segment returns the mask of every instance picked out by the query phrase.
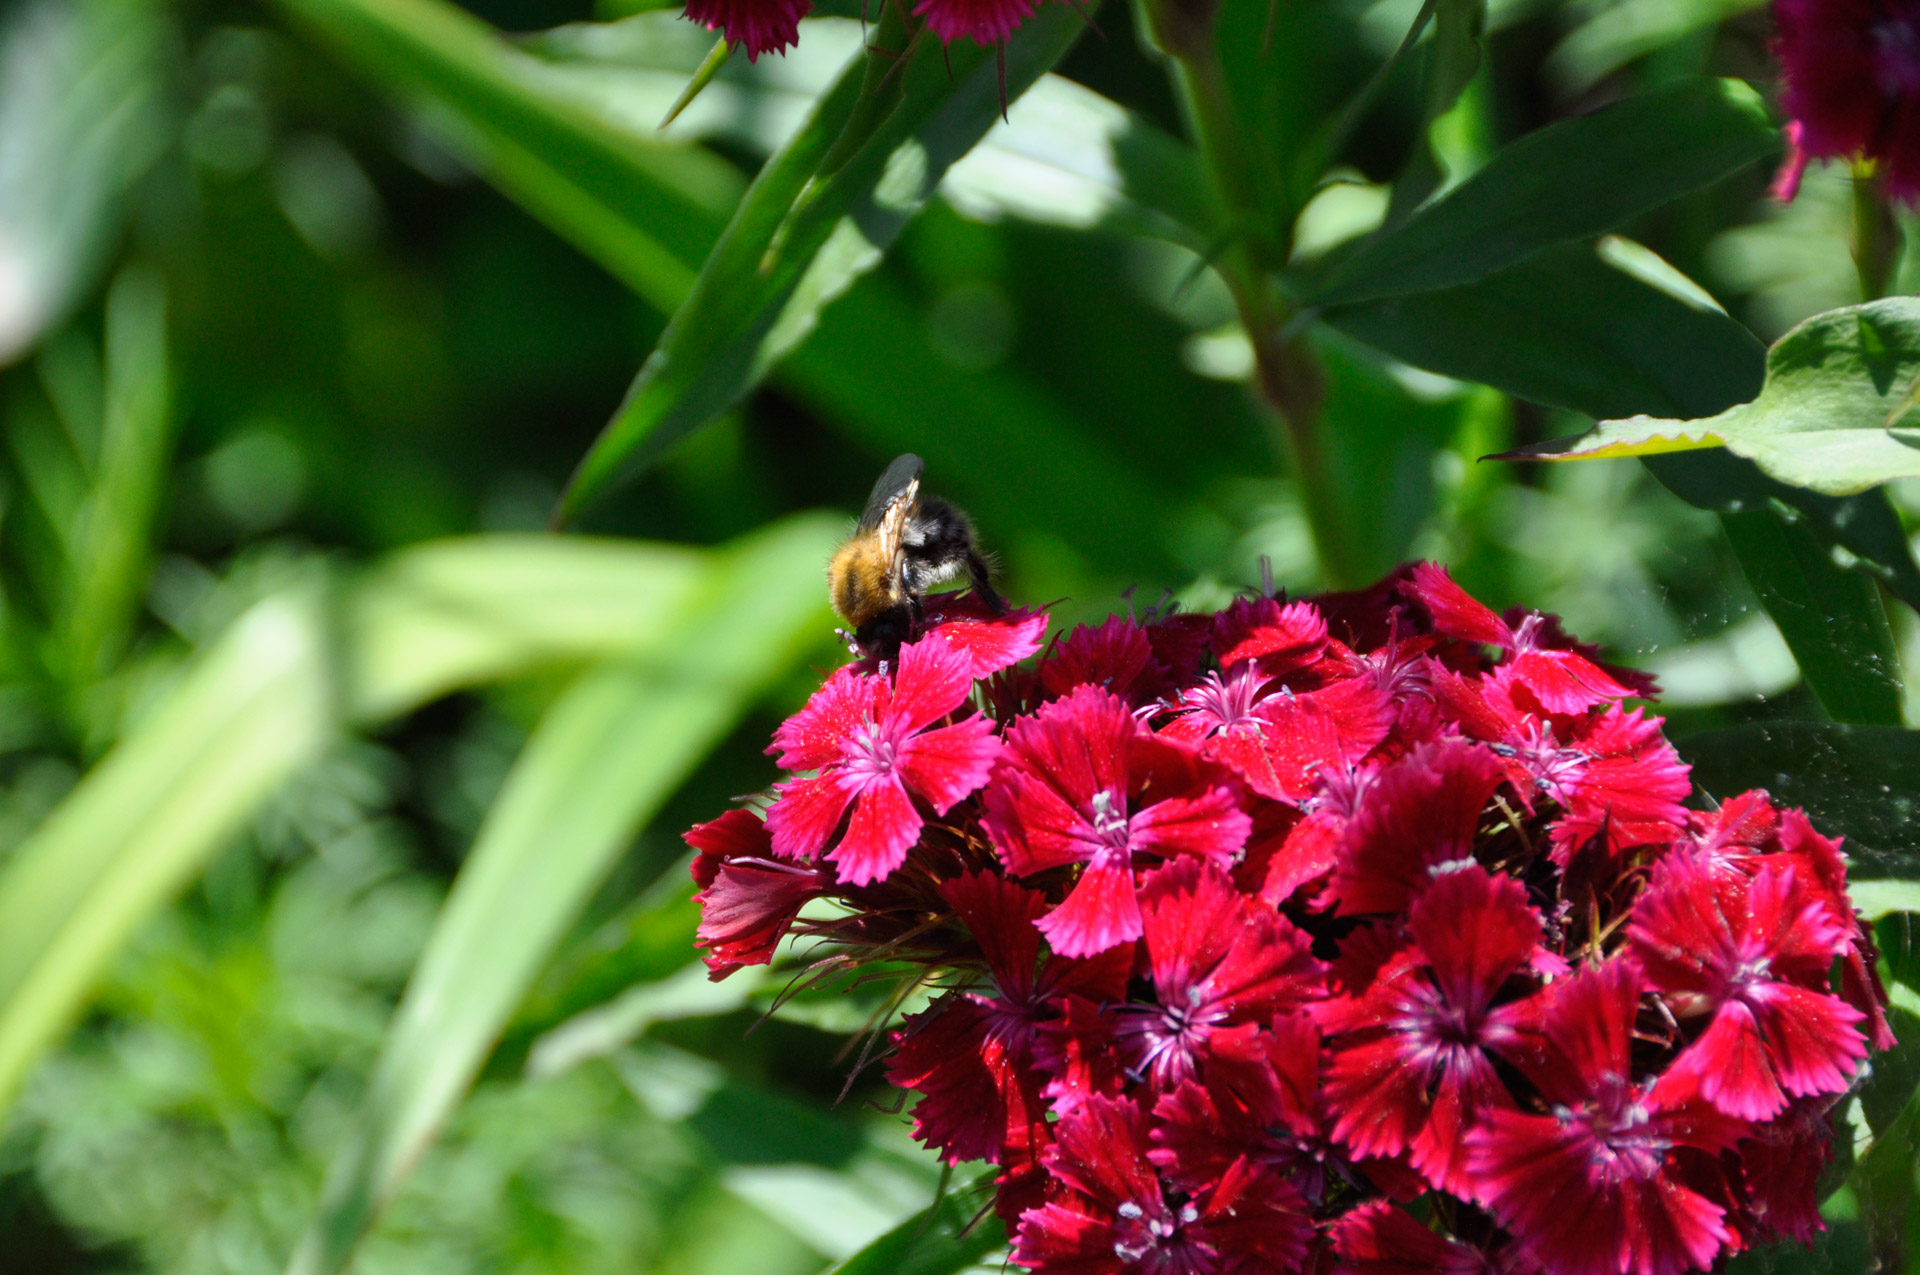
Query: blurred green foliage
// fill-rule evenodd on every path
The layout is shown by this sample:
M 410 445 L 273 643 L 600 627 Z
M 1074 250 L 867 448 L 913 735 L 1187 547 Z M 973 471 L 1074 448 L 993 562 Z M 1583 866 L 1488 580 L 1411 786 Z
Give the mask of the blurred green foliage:
M 354 1260 L 357 1271 L 816 1272 L 880 1241 L 851 1271 L 996 1258 L 962 1186 L 917 1220 L 941 1186 L 857 1039 L 896 1005 L 885 988 L 703 980 L 678 830 L 765 784 L 767 732 L 837 657 L 817 571 L 836 527 L 894 452 L 926 455 L 929 485 L 971 510 L 1013 596 L 1070 623 L 1163 595 L 1210 606 L 1261 579 L 1306 591 L 1434 556 L 1488 601 L 1559 611 L 1574 632 L 1662 675 L 1672 732 L 1743 740 L 1867 696 L 1860 717 L 1920 719 L 1920 623 L 1889 607 L 1905 690 L 1803 680 L 1793 652 L 1882 607 L 1881 586 L 1829 566 L 1890 561 L 1920 514 L 1920 487 L 1891 489 L 1902 527 L 1803 508 L 1774 549 L 1849 595 L 1798 620 L 1741 571 L 1758 550 L 1635 464 L 1518 468 L 1478 458 L 1625 411 L 1711 412 L 1758 367 L 1759 344 L 1812 312 L 1858 300 L 1846 175 L 1816 169 L 1791 207 L 1767 203 L 1758 105 L 1703 130 L 1688 170 L 1600 217 L 1584 196 L 1549 182 L 1521 210 L 1537 240 L 1497 263 L 1455 251 L 1443 211 L 1500 193 L 1512 140 L 1639 93 L 1699 103 L 1703 75 L 1770 85 L 1764 14 L 1752 0 L 1519 0 L 1435 6 L 1434 29 L 1396 55 L 1421 5 L 1381 0 L 1226 0 L 1224 68 L 1261 154 L 1294 156 L 1253 182 L 1289 218 L 1268 248 L 1301 294 L 1332 281 L 1307 340 L 1324 375 L 1325 483 L 1303 489 L 1288 438 L 1250 392 L 1255 352 L 1242 323 L 1179 90 L 1119 4 L 998 124 L 993 59 L 964 50 L 901 90 L 924 114 L 850 175 L 803 228 L 842 253 L 817 273 L 810 250 L 763 296 L 745 244 L 705 304 L 789 324 L 695 403 L 661 399 L 651 467 L 582 512 L 581 530 L 642 544 L 537 538 L 742 199 L 770 242 L 808 172 L 750 185 L 859 54 L 860 7 L 825 3 L 791 56 L 733 61 L 671 129 L 655 128 L 711 40 L 654 4 L 417 0 L 5 0 L 0 10 L 0 1091 L 20 1087 L 0 1129 L 0 1272 L 159 1270 L 247 1275 Z M 1415 262 L 1442 291 L 1396 300 L 1353 246 L 1381 224 L 1426 227 Z M 1837 1194 L 1829 1262 L 1901 1250 L 1880 1200 L 1912 1193 Z M 1912 1054 L 1887 1059 L 1855 1122 L 1883 1186 Z M 917 147 L 942 159 L 905 201 L 883 207 L 890 163 Z M 1053 5 L 1050 46 L 1013 65 L 1016 90 L 1078 34 L 1081 19 Z M 1913 983 L 1912 935 L 1897 912 L 1880 922 L 1894 973 Z M 1619 296 L 1587 326 L 1539 317 Z M 1599 342 L 1625 372 L 1584 382 Z M 1911 234 L 1896 284 L 1920 282 Z

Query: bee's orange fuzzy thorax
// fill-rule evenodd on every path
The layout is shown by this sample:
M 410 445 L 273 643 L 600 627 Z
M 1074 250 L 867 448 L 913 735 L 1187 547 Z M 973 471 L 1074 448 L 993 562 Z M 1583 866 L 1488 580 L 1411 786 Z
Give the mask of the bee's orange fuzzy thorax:
M 844 543 L 835 554 L 828 569 L 831 602 L 837 612 L 850 624 L 857 628 L 876 618 L 896 603 L 892 575 L 892 557 L 876 537 L 863 536 Z

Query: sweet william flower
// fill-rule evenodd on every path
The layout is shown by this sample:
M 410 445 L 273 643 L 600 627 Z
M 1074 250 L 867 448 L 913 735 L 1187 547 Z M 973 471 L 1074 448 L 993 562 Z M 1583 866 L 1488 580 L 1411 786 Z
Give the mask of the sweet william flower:
M 1789 137 L 1792 153 L 1776 192 L 1789 199 L 1798 185 L 1799 173 L 1809 159 L 1862 158 L 1875 161 L 1883 171 L 1888 194 L 1912 204 L 1920 200 L 1920 4 L 1914 0 L 1774 0 L 1776 35 L 1773 47 L 1784 74 L 1782 105 L 1792 121 Z
M 745 45 L 751 62 L 767 52 L 779 53 L 797 43 L 799 23 L 811 9 L 811 0 L 687 0 L 685 17 L 711 30 L 720 30 L 730 45 Z
M 990 720 L 979 716 L 928 729 L 966 703 L 972 686 L 970 657 L 935 636 L 903 647 L 892 679 L 865 675 L 850 667 L 837 672 L 798 714 L 779 727 L 770 750 L 785 769 L 819 769 L 817 775 L 784 783 L 767 817 L 773 853 L 785 858 L 812 859 L 832 838 L 850 804 L 853 810 L 846 832 L 827 857 L 837 865 L 841 878 L 857 886 L 884 878 L 902 863 L 925 823 L 911 796 L 919 795 L 940 815 L 984 783 L 1000 748 Z
M 913 9 L 913 14 L 924 18 L 929 29 L 946 44 L 967 36 L 981 47 L 1003 44 L 1017 27 L 1035 12 L 1035 0 L 920 0 Z
M 1014 725 L 986 796 L 984 826 L 1010 872 L 1023 877 L 1078 863 L 1086 867 L 1060 904 L 1036 924 L 1058 954 L 1085 957 L 1139 937 L 1143 931 L 1135 872 L 1142 855 L 1159 861 L 1180 854 L 1200 855 L 1225 865 L 1243 846 L 1251 827 L 1226 774 L 1190 748 L 1157 737 L 1137 721 L 1123 701 L 1096 687 L 1083 686 Z
M 1093 1097 L 1061 1122 L 1047 1165 L 1063 1186 L 1056 1198 L 1024 1215 L 1015 1237 L 1013 1262 L 1044 1271 L 1153 1275 L 1261 1275 L 1298 1268 L 1313 1230 L 1297 1188 L 1270 1171 L 1241 1159 L 1234 1161 L 1209 1190 L 1197 1195 L 1166 1188 L 1148 1159 L 1147 1116 L 1130 1100 Z
M 1633 951 L 1642 969 L 1683 1019 L 1707 1019 L 1705 1030 L 1683 1051 L 1667 1074 L 1696 1077 L 1704 1097 L 1727 1115 L 1758 1122 L 1780 1114 L 1790 1098 L 1843 1091 L 1868 1047 L 1857 1026 L 1865 1016 L 1825 990 L 1830 965 L 1847 947 L 1848 933 L 1823 902 L 1809 894 L 1786 864 L 1766 865 L 1754 877 L 1714 875 L 1703 862 L 1676 857 L 1664 861 L 1629 930 Z

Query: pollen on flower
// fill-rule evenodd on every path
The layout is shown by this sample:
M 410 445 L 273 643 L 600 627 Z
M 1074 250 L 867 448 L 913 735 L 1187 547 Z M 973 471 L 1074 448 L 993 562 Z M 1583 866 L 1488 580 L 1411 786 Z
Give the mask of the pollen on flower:
M 1653 683 L 1572 640 L 1552 616 L 1486 609 L 1436 566 L 1422 563 L 1359 593 L 1306 599 L 1247 598 L 1214 615 L 1120 617 L 1064 635 L 1042 659 L 1043 613 L 987 614 L 962 598 L 929 602 L 926 630 L 892 663 L 838 669 L 772 739 L 783 771 L 764 814 L 738 808 L 690 831 L 703 948 L 714 978 L 770 961 L 794 974 L 879 960 L 943 994 L 887 1031 L 889 1080 L 914 1094 L 913 1135 L 947 1162 L 989 1160 L 1015 1266 L 1056 1275 L 1251 1275 L 1270 1272 L 1491 1271 L 1578 1275 L 1684 1275 L 1752 1246 L 1816 1236 L 1818 1175 L 1833 1156 L 1829 1112 L 1873 1051 L 1893 1044 L 1870 932 L 1852 911 L 1840 844 L 1756 791 L 1688 810 L 1689 773 L 1644 703 Z

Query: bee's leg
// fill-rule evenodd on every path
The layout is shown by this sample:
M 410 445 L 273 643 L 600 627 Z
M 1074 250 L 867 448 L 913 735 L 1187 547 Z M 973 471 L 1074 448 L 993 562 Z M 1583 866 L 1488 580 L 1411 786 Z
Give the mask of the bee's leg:
M 995 615 L 1005 615 L 1009 609 L 1006 603 L 991 586 L 988 565 L 977 553 L 970 551 L 967 555 L 967 570 L 970 582 L 976 594 Z
M 924 622 L 924 605 L 921 597 L 909 592 L 906 596 L 909 618 L 909 635 L 918 636 Z

